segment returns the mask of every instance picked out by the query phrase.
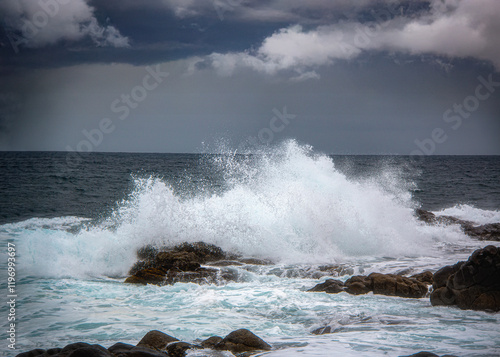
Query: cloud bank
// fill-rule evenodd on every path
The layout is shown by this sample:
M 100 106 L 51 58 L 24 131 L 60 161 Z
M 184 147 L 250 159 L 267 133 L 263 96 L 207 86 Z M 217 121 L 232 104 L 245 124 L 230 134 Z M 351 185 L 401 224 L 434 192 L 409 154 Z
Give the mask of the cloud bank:
M 310 74 L 305 78 L 318 78 L 310 72 L 320 66 L 330 65 L 337 60 L 350 60 L 367 51 L 384 51 L 405 53 L 413 55 L 431 54 L 451 58 L 473 58 L 489 61 L 499 70 L 500 66 L 500 23 L 497 18 L 500 13 L 500 1 L 494 0 L 434 0 L 428 13 L 415 17 L 403 17 L 394 6 L 370 11 L 371 20 L 363 23 L 358 21 L 340 21 L 333 25 L 321 25 L 309 30 L 300 25 L 296 25 L 280 29 L 265 39 L 257 49 L 252 51 L 225 53 L 214 53 L 209 56 L 210 64 L 222 75 L 230 75 L 238 68 L 250 68 L 261 73 L 274 74 L 286 70 L 293 70 L 301 76 L 306 73 Z

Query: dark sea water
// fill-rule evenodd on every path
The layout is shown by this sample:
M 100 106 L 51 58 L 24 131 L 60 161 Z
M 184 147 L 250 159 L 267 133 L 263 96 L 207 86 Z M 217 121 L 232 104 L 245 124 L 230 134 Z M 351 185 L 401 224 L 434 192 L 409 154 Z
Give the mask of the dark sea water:
M 219 192 L 225 183 L 219 168 L 213 165 L 212 155 L 194 154 L 160 154 L 104 153 L 81 154 L 81 160 L 76 161 L 63 152 L 0 152 L 0 224 L 19 221 L 34 217 L 48 217 L 71 216 L 97 218 L 108 215 L 113 208 L 133 190 L 134 177 L 144 177 L 155 176 L 163 179 L 184 195 L 195 195 L 201 190 Z M 481 209 L 500 210 L 500 156 L 428 156 L 414 160 L 406 156 L 330 156 L 338 170 L 353 178 L 378 175 L 383 169 L 395 172 L 407 183 L 416 203 L 426 210 L 439 210 L 461 204 L 467 204 Z
M 136 344 L 146 332 L 157 329 L 189 342 L 215 335 L 223 335 L 240 328 L 248 328 L 275 347 L 265 356 L 333 356 L 393 356 L 408 355 L 423 350 L 466 357 L 500 355 L 500 314 L 431 306 L 428 298 L 408 299 L 369 294 L 361 295 L 310 293 L 306 290 L 328 278 L 348 279 L 351 275 L 329 276 L 319 268 L 325 264 L 339 265 L 356 274 L 436 271 L 443 266 L 467 259 L 475 249 L 499 242 L 479 242 L 465 235 L 458 225 L 429 225 L 417 220 L 414 209 L 420 207 L 438 214 L 450 215 L 480 224 L 500 222 L 500 156 L 434 156 L 417 159 L 403 156 L 330 156 L 315 152 L 312 148 L 289 141 L 256 155 L 212 154 L 145 154 L 91 153 L 78 157 L 56 152 L 0 152 L 0 243 L 1 292 L 7 294 L 7 243 L 16 246 L 16 351 L 0 344 L 0 355 L 11 356 L 30 349 L 60 347 L 79 340 L 109 347 L 118 341 Z M 237 282 L 217 285 L 176 284 L 168 286 L 137 286 L 122 283 L 136 260 L 136 250 L 147 244 L 162 246 L 199 241 L 215 244 L 227 251 L 273 261 L 271 266 L 233 267 Z M 0 305 L 0 329 L 7 331 L 7 304 Z M 310 331 L 327 325 L 337 332 L 316 337 Z M 190 351 L 188 356 L 229 356 L 205 351 Z

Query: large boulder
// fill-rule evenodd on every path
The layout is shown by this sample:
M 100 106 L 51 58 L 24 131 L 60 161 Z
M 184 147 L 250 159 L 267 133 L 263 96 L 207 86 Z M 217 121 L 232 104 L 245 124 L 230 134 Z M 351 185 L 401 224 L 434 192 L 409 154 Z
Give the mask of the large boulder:
M 225 350 L 230 351 L 233 353 L 239 353 L 252 351 L 265 350 L 270 350 L 271 346 L 259 337 L 254 334 L 250 331 L 246 329 L 240 329 L 230 333 L 221 341 L 215 346 L 216 349 L 221 350 Z
M 158 330 L 152 330 L 147 333 L 139 342 L 137 345 L 139 347 L 144 347 L 160 351 L 165 351 L 169 343 L 175 342 L 179 341 L 179 340 Z
M 466 262 L 460 262 L 452 266 L 447 266 L 441 269 L 434 274 L 434 284 L 430 299 L 432 305 L 456 305 L 462 309 L 467 309 L 493 311 L 500 311 L 500 248 L 490 245 L 482 249 L 475 250 Z

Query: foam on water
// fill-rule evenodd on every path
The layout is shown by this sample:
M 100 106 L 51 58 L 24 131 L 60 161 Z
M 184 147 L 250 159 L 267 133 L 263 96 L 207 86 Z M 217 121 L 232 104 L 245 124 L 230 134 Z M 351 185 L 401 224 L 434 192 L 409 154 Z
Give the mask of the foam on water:
M 380 172 L 375 176 L 358 180 L 350 179 L 337 170 L 329 156 L 313 153 L 312 148 L 289 141 L 271 150 L 252 156 L 218 155 L 208 157 L 212 161 L 211 170 L 224 176 L 224 191 L 217 193 L 200 192 L 186 196 L 175 192 L 169 183 L 157 178 L 136 178 L 134 191 L 119 206 L 112 216 L 98 224 L 83 224 L 81 220 L 73 217 L 40 220 L 36 219 L 12 225 L 3 226 L 3 230 L 18 230 L 17 237 L 21 242 L 21 254 L 27 263 L 27 274 L 41 276 L 124 276 L 135 259 L 135 250 L 145 244 L 168 245 L 184 242 L 202 241 L 219 245 L 224 249 L 246 255 L 267 258 L 277 262 L 300 263 L 341 262 L 359 258 L 415 256 L 433 254 L 433 247 L 438 241 L 451 242 L 462 239 L 463 235 L 458 228 L 425 226 L 414 217 L 415 203 L 412 199 L 408 183 L 392 172 Z

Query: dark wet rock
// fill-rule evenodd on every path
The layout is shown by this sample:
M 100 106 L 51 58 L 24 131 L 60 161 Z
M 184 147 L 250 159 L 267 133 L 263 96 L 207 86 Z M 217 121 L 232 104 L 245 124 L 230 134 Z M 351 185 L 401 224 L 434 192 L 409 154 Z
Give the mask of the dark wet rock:
M 500 241 L 500 223 L 496 223 L 481 225 L 477 225 L 470 221 L 463 220 L 450 216 L 437 216 L 431 212 L 420 209 L 415 210 L 416 217 L 429 224 L 455 224 L 460 225 L 465 234 L 476 239 L 481 240 Z
M 468 309 L 500 312 L 500 249 L 490 245 L 484 248 L 474 251 L 466 262 L 460 262 L 452 266 L 448 266 L 441 269 L 434 274 L 434 284 L 430 299 L 432 305 L 456 305 L 462 309 Z
M 479 240 L 500 241 L 500 223 L 494 223 L 492 224 L 487 224 L 474 227 L 475 226 L 467 226 L 463 227 L 464 231 L 466 234 Z
M 433 278 L 434 274 L 430 271 L 424 271 L 424 272 L 417 274 L 411 275 L 410 278 L 414 279 L 420 282 L 428 285 L 432 285 L 433 283 Z
M 433 278 L 433 289 L 435 290 L 439 288 L 445 287 L 447 284 L 448 278 L 459 270 L 465 262 L 461 261 L 462 262 L 459 262 L 454 265 L 446 266 L 438 270 L 438 271 L 434 273 Z
M 197 346 L 184 342 L 176 342 L 169 344 L 167 347 L 168 356 L 171 357 L 185 357 L 186 355 L 186 351 L 189 349 L 198 348 Z
M 129 277 L 125 281 L 125 283 L 146 285 L 147 284 L 155 284 L 160 285 L 165 283 L 165 277 L 166 271 L 156 268 L 146 268 L 136 272 L 135 274 Z
M 216 349 L 221 350 L 225 350 L 230 351 L 233 353 L 238 353 L 261 350 L 270 350 L 272 347 L 259 337 L 254 334 L 250 331 L 246 329 L 240 329 L 230 333 L 220 342 L 215 346 Z
M 312 288 L 307 291 L 310 292 L 319 292 L 334 293 L 338 293 L 344 291 L 344 283 L 341 281 L 333 279 L 327 279 L 325 282 L 318 284 Z
M 428 290 L 427 285 L 415 279 L 392 274 L 387 274 L 373 273 L 367 276 L 354 276 L 350 278 L 344 283 L 340 281 L 332 279 L 328 279 L 323 283 L 317 285 L 308 291 L 323 291 L 329 293 L 338 293 L 344 291 L 350 294 L 357 295 L 365 294 L 369 292 L 376 294 L 409 298 L 422 298 L 427 294 Z
M 201 342 L 201 346 L 204 348 L 213 348 L 223 340 L 223 338 L 219 336 L 211 336 L 211 337 Z
M 420 209 L 416 209 L 415 213 L 416 213 L 417 218 L 429 224 L 445 224 L 447 225 L 452 224 L 456 224 L 460 225 L 464 227 L 473 225 L 473 222 L 462 220 L 455 217 L 444 215 L 440 215 L 438 216 L 431 212 Z
M 427 294 L 428 290 L 427 285 L 418 281 L 417 280 L 392 274 L 371 273 L 368 277 L 373 285 L 373 290 L 374 294 L 378 294 L 392 296 L 396 296 L 410 298 L 422 298 Z
M 149 246 L 139 249 L 137 253 L 140 258 L 145 259 L 135 263 L 129 272 L 131 276 L 126 279 L 124 283 L 139 284 L 154 284 L 158 285 L 173 284 L 179 282 L 191 282 L 200 284 L 207 283 L 209 284 L 216 283 L 223 277 L 219 276 L 219 270 L 210 268 L 201 267 L 201 264 L 213 261 L 218 261 L 234 257 L 225 253 L 217 246 L 200 242 L 195 243 L 185 243 L 166 250 L 159 249 Z
M 115 344 L 107 349 L 99 345 L 92 345 L 82 342 L 73 343 L 63 348 L 54 348 L 49 350 L 37 349 L 18 354 L 16 357 L 35 357 L 39 356 L 70 357 L 183 357 L 187 355 L 187 351 L 191 349 L 212 349 L 214 354 L 218 351 L 230 351 L 241 356 L 248 356 L 256 351 L 270 350 L 271 346 L 250 331 L 245 329 L 241 329 L 232 332 L 224 338 L 217 336 L 213 336 L 205 340 L 199 345 L 183 342 L 158 330 L 154 330 L 147 333 L 136 346 L 119 342 Z
M 416 208 L 415 213 L 418 219 L 426 223 L 431 224 L 437 223 L 436 220 L 436 215 L 431 212 L 421 209 L 417 209 Z
M 175 342 L 179 341 L 179 340 L 158 330 L 152 330 L 145 335 L 137 345 L 139 347 L 144 347 L 160 351 L 164 351 L 169 343 Z
M 16 355 L 16 357 L 34 357 L 43 355 L 46 351 L 47 350 L 39 349 L 35 349 L 30 351 L 29 351 Z

